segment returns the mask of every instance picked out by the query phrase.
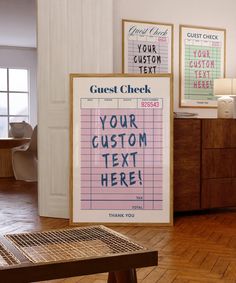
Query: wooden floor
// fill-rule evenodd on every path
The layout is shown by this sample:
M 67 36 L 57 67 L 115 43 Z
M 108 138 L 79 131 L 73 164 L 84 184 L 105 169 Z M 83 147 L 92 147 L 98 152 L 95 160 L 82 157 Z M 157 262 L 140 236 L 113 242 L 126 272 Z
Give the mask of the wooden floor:
M 176 216 L 174 227 L 114 227 L 112 228 L 146 245 L 156 248 L 159 252 L 159 263 L 158 267 L 145 268 L 138 270 L 138 281 L 144 283 L 150 283 L 155 282 L 162 283 L 175 282 L 173 283 L 198 282 L 216 283 L 219 282 L 236 282 L 236 210 L 231 210 L 206 212 L 201 214 Z M 14 182 L 11 180 L 2 180 L 0 182 L 0 234 L 56 228 L 60 228 L 68 226 L 68 221 L 66 220 L 47 218 L 39 218 L 37 215 L 37 189 L 35 183 Z M 96 275 L 57 280 L 47 282 L 54 283 L 58 282 L 69 283 L 101 283 L 106 282 L 107 274 L 98 274 Z

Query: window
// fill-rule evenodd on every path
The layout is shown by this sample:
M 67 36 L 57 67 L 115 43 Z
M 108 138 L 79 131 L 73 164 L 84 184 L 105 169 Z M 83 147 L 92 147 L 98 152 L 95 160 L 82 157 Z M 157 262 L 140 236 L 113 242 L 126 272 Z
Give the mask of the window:
M 9 122 L 19 122 L 24 121 L 29 122 L 29 81 L 28 70 L 24 69 L 18 69 L 0 68 L 0 138 L 4 137 L 8 137 L 9 129 Z

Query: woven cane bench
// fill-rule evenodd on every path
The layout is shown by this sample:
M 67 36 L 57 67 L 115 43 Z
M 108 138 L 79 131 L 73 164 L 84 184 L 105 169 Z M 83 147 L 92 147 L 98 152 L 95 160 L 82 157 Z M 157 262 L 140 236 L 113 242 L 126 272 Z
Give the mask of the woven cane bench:
M 148 249 L 123 235 L 112 230 L 104 226 L 100 225 L 98 226 L 93 226 L 38 232 L 15 234 L 11 234 L 0 237 L 0 282 L 13 283 L 33 282 L 78 276 L 99 273 L 108 272 L 108 283 L 137 283 L 136 268 L 138 268 L 157 265 L 158 252 L 154 250 Z

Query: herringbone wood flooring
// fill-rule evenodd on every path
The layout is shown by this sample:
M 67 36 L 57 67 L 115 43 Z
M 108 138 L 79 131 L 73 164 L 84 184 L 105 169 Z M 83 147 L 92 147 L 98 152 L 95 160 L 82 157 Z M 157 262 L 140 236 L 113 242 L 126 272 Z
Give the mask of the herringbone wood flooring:
M 153 283 L 151 282 L 166 283 L 170 282 L 179 283 L 190 283 L 203 282 L 212 283 L 225 282 L 227 283 L 236 282 L 236 210 L 233 209 L 229 210 L 225 210 L 206 212 L 199 214 L 176 216 L 174 227 L 134 227 L 130 226 L 122 227 L 114 227 L 112 228 L 146 245 L 156 248 L 159 252 L 159 262 L 158 267 L 143 268 L 138 270 L 138 281 L 144 283 Z M 68 221 L 59 219 L 45 218 L 39 218 L 37 215 L 37 201 L 36 184 L 32 183 L 16 182 L 9 179 L 0 179 L 0 234 L 17 232 L 58 228 L 62 228 L 68 226 Z M 97 275 L 77 277 L 75 278 L 47 281 L 51 283 L 61 282 L 66 283 L 99 283 L 106 282 L 107 274 L 97 274 Z

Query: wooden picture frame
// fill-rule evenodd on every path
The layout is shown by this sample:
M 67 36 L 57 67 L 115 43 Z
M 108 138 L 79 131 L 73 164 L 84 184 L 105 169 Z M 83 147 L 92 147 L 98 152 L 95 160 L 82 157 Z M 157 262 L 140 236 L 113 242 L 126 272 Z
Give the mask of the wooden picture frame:
M 179 98 L 179 106 L 184 107 L 213 108 L 217 107 L 217 100 L 213 93 L 213 83 L 214 79 L 225 77 L 226 45 L 226 30 L 224 29 L 213 28 L 194 26 L 180 25 L 180 37 L 179 41 L 180 45 L 180 65 Z
M 70 217 L 71 224 L 100 223 L 122 225 L 126 224 L 139 225 L 173 225 L 173 191 L 172 187 L 173 147 L 173 119 L 172 76 L 167 74 L 150 76 L 111 74 L 98 75 L 92 74 L 70 74 L 71 89 L 70 112 L 70 206 L 71 210 Z
M 166 23 L 148 22 L 122 19 L 122 73 L 147 74 L 173 73 L 173 24 Z

